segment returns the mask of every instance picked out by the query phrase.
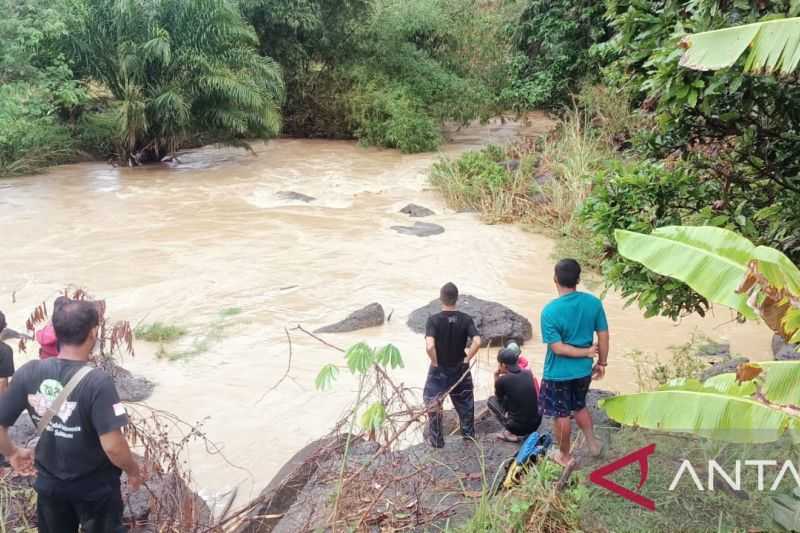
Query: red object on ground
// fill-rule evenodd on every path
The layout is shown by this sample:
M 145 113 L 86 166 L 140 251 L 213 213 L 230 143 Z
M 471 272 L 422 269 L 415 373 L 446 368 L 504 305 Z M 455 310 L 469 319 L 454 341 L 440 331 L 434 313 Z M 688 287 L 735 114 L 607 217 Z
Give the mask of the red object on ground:
M 59 352 L 58 347 L 58 342 L 55 331 L 51 323 L 47 323 L 49 324 L 44 328 L 36 332 L 35 338 L 40 347 L 39 356 L 40 354 L 40 359 L 45 359 L 57 356 Z

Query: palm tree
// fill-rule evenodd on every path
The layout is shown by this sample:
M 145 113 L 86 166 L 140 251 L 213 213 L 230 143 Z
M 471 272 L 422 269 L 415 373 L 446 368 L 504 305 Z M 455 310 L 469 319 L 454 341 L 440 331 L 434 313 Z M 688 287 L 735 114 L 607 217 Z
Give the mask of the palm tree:
M 280 130 L 280 106 L 284 92 L 280 67 L 270 58 L 257 53 L 258 40 L 252 28 L 245 23 L 236 9 L 224 0 L 66 0 L 68 30 L 63 34 L 61 46 L 79 76 L 103 82 L 117 99 L 118 145 L 120 158 L 130 164 L 156 159 L 174 152 L 191 140 L 208 140 L 239 144 L 248 138 L 273 136 Z

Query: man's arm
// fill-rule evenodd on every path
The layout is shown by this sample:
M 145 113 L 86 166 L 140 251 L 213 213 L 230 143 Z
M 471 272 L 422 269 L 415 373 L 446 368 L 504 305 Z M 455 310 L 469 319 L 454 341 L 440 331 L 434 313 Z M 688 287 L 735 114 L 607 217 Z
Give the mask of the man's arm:
M 26 448 L 18 448 L 9 437 L 7 427 L 0 426 L 0 454 L 6 457 L 13 468 L 18 474 L 27 476 L 36 474 L 33 463 L 34 454 L 32 449 Z
M 598 350 L 599 358 L 593 369 L 593 378 L 600 379 L 604 377 L 609 352 L 610 342 L 609 330 L 597 331 L 598 341 Z
M 466 361 L 468 364 L 473 359 L 479 350 L 481 345 L 481 339 L 479 335 L 472 336 L 472 343 L 466 351 L 467 356 Z
M 598 345 L 593 345 L 586 348 L 580 348 L 559 341 L 550 344 L 550 347 L 555 354 L 563 357 L 580 358 L 592 358 L 598 353 Z
M 431 365 L 434 367 L 438 367 L 438 362 L 436 350 L 434 337 L 428 336 L 426 338 L 426 351 L 430 360 Z
M 142 477 L 139 466 L 132 454 L 126 440 L 122 434 L 121 430 L 117 429 L 99 436 L 102 448 L 112 463 L 126 473 L 128 477 L 128 483 L 133 490 L 137 490 L 142 482 Z

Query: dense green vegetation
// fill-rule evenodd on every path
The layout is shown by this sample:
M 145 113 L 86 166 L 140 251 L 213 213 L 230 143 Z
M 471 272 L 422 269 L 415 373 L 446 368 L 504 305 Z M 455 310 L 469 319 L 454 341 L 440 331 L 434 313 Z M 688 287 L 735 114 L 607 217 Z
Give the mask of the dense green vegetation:
M 248 139 L 273 137 L 280 131 L 299 136 L 359 139 L 363 142 L 414 152 L 436 149 L 442 141 L 441 126 L 446 121 L 466 122 L 495 113 L 510 67 L 510 38 L 506 24 L 518 10 L 518 2 L 488 2 L 480 0 L 141 0 L 0 0 L 5 16 L 0 25 L 0 175 L 22 174 L 50 164 L 90 157 L 108 159 L 131 165 L 162 159 L 180 149 L 214 141 L 244 146 Z
M 710 53 L 730 68 L 694 70 L 681 65 L 681 58 L 691 41 L 680 43 L 688 34 L 795 15 L 800 8 L 796 2 L 636 1 L 606 1 L 605 16 L 584 17 L 600 7 L 587 8 L 576 14 L 569 3 L 530 0 L 513 30 L 515 47 L 527 42 L 527 68 L 514 68 L 514 77 L 501 95 L 517 89 L 511 105 L 525 109 L 524 101 L 548 106 L 560 101 L 568 107 L 554 136 L 530 144 L 519 156 L 524 163 L 515 176 L 506 176 L 504 192 L 515 195 L 514 209 L 493 201 L 479 207 L 490 222 L 513 218 L 545 227 L 561 239 L 560 253 L 574 255 L 603 272 L 606 284 L 642 307 L 648 316 L 660 314 L 676 319 L 691 313 L 706 314 L 710 301 L 678 280 L 656 273 L 618 254 L 615 229 L 649 232 L 666 225 L 707 225 L 734 230 L 755 243 L 774 247 L 796 263 L 800 260 L 800 169 L 796 155 L 800 149 L 797 77 L 756 75 L 765 67 L 788 69 L 795 64 L 791 45 L 781 52 L 797 35 L 791 20 L 769 35 L 787 36 L 780 45 L 761 39 L 761 56 L 749 57 L 742 44 L 725 52 L 729 39 L 715 42 Z M 473 197 L 505 199 L 497 190 L 495 169 L 469 178 Z M 446 168 L 484 165 L 472 154 Z M 454 174 L 452 183 L 465 182 L 466 171 Z M 441 183 L 443 164 L 434 173 L 434 183 Z M 757 39 L 757 26 L 740 42 Z M 564 51 L 571 59 L 555 57 L 555 51 Z M 441 186 L 450 198 L 453 186 Z M 516 205 L 528 204 L 520 216 Z M 540 91 L 548 98 L 530 97 Z

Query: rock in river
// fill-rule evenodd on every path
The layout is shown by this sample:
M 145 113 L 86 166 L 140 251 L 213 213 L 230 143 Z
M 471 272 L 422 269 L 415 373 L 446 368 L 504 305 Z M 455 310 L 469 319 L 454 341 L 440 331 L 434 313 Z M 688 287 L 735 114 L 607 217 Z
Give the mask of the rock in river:
M 521 344 L 532 338 L 532 326 L 529 320 L 504 305 L 467 295 L 461 295 L 458 301 L 458 309 L 472 316 L 480 333 L 483 345 L 499 345 L 508 340 L 513 339 Z M 433 314 L 438 313 L 441 309 L 441 302 L 437 299 L 432 301 L 427 305 L 412 312 L 408 319 L 407 324 L 412 330 L 418 333 L 424 333 L 427 319 Z
M 400 211 L 401 213 L 409 215 L 411 217 L 425 217 L 430 216 L 436 214 L 432 211 L 426 207 L 411 203 L 403 207 Z
M 420 237 L 426 237 L 443 233 L 445 231 L 443 227 L 439 225 L 430 223 L 415 222 L 413 226 L 392 226 L 391 228 L 399 233 L 409 235 L 414 235 Z
M 379 326 L 383 324 L 385 320 L 385 315 L 384 310 L 379 303 L 372 303 L 352 313 L 348 317 L 341 321 L 315 330 L 314 333 L 338 333 L 349 332 L 371 327 Z
M 317 199 L 316 198 L 300 193 L 293 191 L 278 191 L 275 195 L 283 200 L 298 201 L 306 203 L 309 203 Z
M 783 338 L 778 335 L 774 335 L 772 343 L 772 349 L 775 360 L 800 360 L 800 346 L 797 346 L 786 343 Z

